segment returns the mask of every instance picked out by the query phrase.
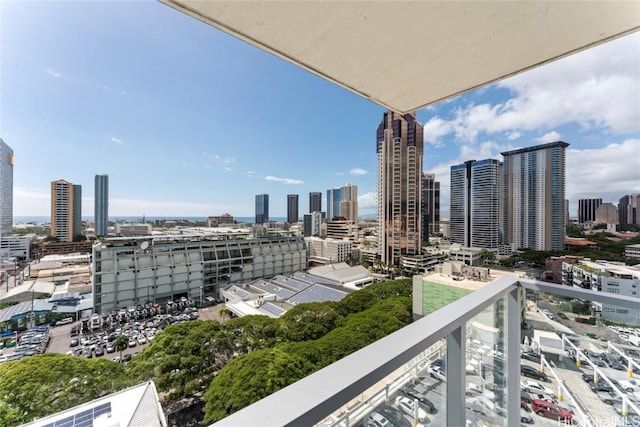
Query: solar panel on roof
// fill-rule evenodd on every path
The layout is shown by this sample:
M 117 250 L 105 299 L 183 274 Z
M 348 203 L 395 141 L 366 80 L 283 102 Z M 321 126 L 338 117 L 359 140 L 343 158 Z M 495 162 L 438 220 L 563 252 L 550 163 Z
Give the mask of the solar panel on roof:
M 260 308 L 260 310 L 263 310 L 276 316 L 278 316 L 282 315 L 285 311 L 284 309 L 271 303 L 264 303 Z
M 111 402 L 107 402 L 77 413 L 73 415 L 48 424 L 42 427 L 93 427 L 94 419 L 104 414 L 112 413 Z
M 313 285 L 290 298 L 288 301 L 295 303 L 319 302 L 328 301 L 339 301 L 347 295 L 347 293 L 320 285 Z

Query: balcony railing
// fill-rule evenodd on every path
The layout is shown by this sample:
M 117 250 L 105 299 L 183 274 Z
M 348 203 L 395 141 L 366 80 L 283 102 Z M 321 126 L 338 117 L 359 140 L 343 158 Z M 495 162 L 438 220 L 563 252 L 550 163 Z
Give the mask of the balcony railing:
M 444 395 L 444 411 L 446 426 L 465 426 L 467 414 L 465 410 L 468 362 L 467 346 L 478 315 L 489 312 L 491 324 L 479 333 L 492 335 L 491 326 L 496 331 L 493 346 L 502 359 L 501 367 L 494 372 L 495 393 L 503 392 L 505 416 L 501 424 L 511 426 L 520 425 L 520 371 L 521 325 L 525 294 L 524 289 L 613 305 L 630 310 L 639 310 L 638 299 L 538 281 L 503 277 L 374 343 L 217 422 L 214 426 L 311 426 L 320 423 L 330 415 L 337 413 L 334 425 L 347 427 L 358 423 L 381 401 L 388 401 L 390 394 L 417 375 L 419 365 L 431 361 L 431 351 L 446 359 L 446 391 Z M 594 425 L 587 415 L 578 407 L 579 425 Z M 413 425 L 418 425 L 417 415 Z

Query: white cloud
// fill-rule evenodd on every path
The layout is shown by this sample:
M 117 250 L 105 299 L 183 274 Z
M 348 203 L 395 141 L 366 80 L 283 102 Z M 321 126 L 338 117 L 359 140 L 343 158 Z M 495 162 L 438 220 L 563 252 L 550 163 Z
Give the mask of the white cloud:
M 63 76 L 59 73 L 58 73 L 51 69 L 47 69 L 46 72 L 48 74 L 56 78 L 62 77 Z
M 370 192 L 358 196 L 358 209 L 362 211 L 373 211 L 377 210 L 377 192 Z
M 112 143 L 113 142 L 119 145 L 122 145 L 123 143 L 124 142 L 120 139 L 115 137 L 111 137 L 110 139 Z
M 266 176 L 265 179 L 269 181 L 273 181 L 280 182 L 285 184 L 294 185 L 302 184 L 305 183 L 301 180 L 288 178 L 281 178 L 273 176 Z
M 224 167 L 220 169 L 224 172 L 229 172 L 233 171 L 233 169 L 229 167 Z
M 561 136 L 558 132 L 554 131 L 552 131 L 545 134 L 541 137 L 536 140 L 542 143 L 548 143 L 552 142 L 559 141 Z
M 255 172 L 253 171 L 245 171 L 245 175 L 250 178 L 253 178 L 255 176 Z
M 522 133 L 517 131 L 512 131 L 507 134 L 507 139 L 510 140 L 514 140 L 520 138 L 522 135 Z
M 358 176 L 367 175 L 368 173 L 367 171 L 361 168 L 357 167 L 356 168 L 352 168 L 349 173 L 353 176 Z
M 507 132 L 508 138 L 524 131 L 553 129 L 567 123 L 578 123 L 582 129 L 602 128 L 608 133 L 621 135 L 636 132 L 640 129 L 640 104 L 638 97 L 640 58 L 637 47 L 640 43 L 640 35 L 633 34 L 587 50 L 501 81 L 494 86 L 508 90 L 514 95 L 507 102 L 494 104 L 471 104 L 455 111 L 453 119 L 447 122 L 435 116 L 425 126 L 425 141 L 435 145 L 440 144 L 438 139 L 453 132 L 460 141 L 475 142 L 480 135 Z
M 234 162 L 237 160 L 234 158 L 226 158 L 224 161 L 225 164 L 229 164 Z
M 436 116 L 432 118 L 424 125 L 423 138 L 424 142 L 436 147 L 441 146 L 440 138 L 443 136 L 448 134 L 453 131 L 453 125 L 449 122 L 442 119 Z
M 571 202 L 571 215 L 575 217 L 577 210 L 577 200 L 586 197 L 601 197 L 604 202 L 611 202 L 615 205 L 624 194 L 640 193 L 640 139 L 628 139 L 620 143 L 613 143 L 602 148 L 577 150 L 567 147 L 566 182 L 566 196 Z

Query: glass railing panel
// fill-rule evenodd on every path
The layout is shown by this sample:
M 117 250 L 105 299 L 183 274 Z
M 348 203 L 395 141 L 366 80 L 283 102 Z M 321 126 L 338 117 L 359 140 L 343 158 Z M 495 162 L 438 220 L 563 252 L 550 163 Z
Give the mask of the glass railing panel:
M 325 418 L 317 427 L 378 426 L 396 426 L 401 427 L 424 426 L 445 426 L 446 380 L 444 361 L 446 350 L 445 340 L 440 340 L 384 379 L 344 404 L 341 408 Z
M 534 389 L 523 388 L 522 396 L 530 402 L 536 397 L 549 401 L 562 413 L 555 415 L 540 411 L 535 421 L 548 423 L 550 418 L 569 418 L 574 424 L 591 426 L 612 425 L 640 425 L 640 348 L 634 334 L 640 334 L 638 318 L 639 310 L 632 307 L 600 302 L 558 294 L 529 291 L 526 298 L 525 323 L 521 360 L 522 366 L 530 366 L 545 373 L 550 381 L 538 383 L 546 389 L 539 393 Z M 523 380 L 532 381 L 536 379 L 523 377 Z M 558 285 L 566 290 L 566 286 Z
M 466 326 L 466 358 L 465 362 L 466 382 L 465 392 L 466 396 L 465 410 L 468 426 L 507 426 L 507 393 L 506 380 L 507 372 L 506 304 L 506 297 L 498 300 L 469 321 Z

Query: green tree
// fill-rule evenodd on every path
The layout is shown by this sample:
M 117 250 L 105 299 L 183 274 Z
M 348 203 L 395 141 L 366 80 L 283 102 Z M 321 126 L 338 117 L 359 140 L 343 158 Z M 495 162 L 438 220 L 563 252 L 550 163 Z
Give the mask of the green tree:
M 34 356 L 17 361 L 7 362 L 0 364 L 0 425 L 9 427 L 19 425 L 44 416 L 87 402 L 134 384 L 132 380 L 125 375 L 124 366 L 101 358 L 92 359 L 51 353 L 38 356 Z
M 218 310 L 218 314 L 220 318 L 224 321 L 225 317 L 231 318 L 232 313 L 225 305 Z

